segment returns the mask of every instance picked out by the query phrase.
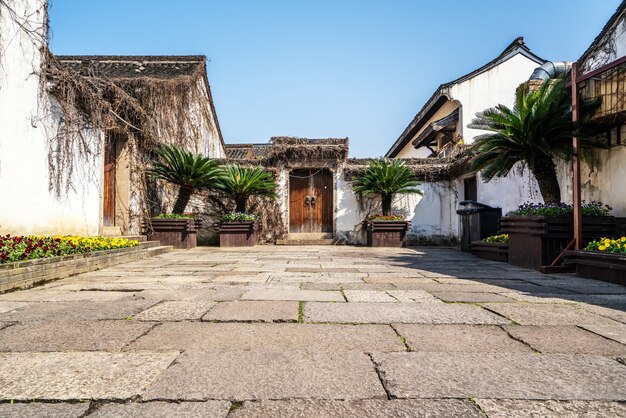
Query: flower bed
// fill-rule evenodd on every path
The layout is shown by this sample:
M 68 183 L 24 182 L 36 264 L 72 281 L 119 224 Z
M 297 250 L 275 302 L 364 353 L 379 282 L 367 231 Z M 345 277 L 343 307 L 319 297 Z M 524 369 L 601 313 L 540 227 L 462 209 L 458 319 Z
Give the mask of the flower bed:
M 97 251 L 133 247 L 139 245 L 139 241 L 122 238 L 92 237 L 70 236 L 15 236 L 8 235 L 4 236 L 0 236 L 0 264 L 5 263 L 27 260 L 93 252 Z
M 400 215 L 393 214 L 389 215 L 377 214 L 372 215 L 368 216 L 367 220 L 370 221 L 404 221 L 404 216 Z
M 508 260 L 508 242 L 509 238 L 508 234 L 501 234 L 488 237 L 481 241 L 476 241 L 471 243 L 471 252 L 478 257 L 489 260 L 507 262 Z
M 197 244 L 197 231 L 200 224 L 193 217 L 186 215 L 172 215 L 174 214 L 152 218 L 149 226 L 146 227 L 146 232 L 149 240 L 159 241 L 163 245 L 170 245 L 177 249 L 188 249 L 195 248 Z
M 257 242 L 257 229 L 254 215 L 240 212 L 235 212 L 231 213 L 223 214 L 222 220 L 219 224 L 220 247 L 240 247 L 255 246 Z
M 363 225 L 366 231 L 367 237 L 367 245 L 371 247 L 404 247 L 406 243 L 406 235 L 408 228 L 409 222 L 403 220 L 402 216 L 400 220 L 394 219 L 370 219 L 363 221 Z M 389 215 L 394 217 L 396 215 Z
M 519 206 L 516 210 L 511 212 L 510 215 L 519 216 L 565 216 L 573 214 L 573 206 L 568 204 L 560 203 L 551 203 L 547 204 L 539 203 L 526 203 Z M 593 201 L 589 203 L 582 201 L 581 212 L 583 216 L 610 216 L 610 211 L 613 209 L 610 206 L 597 201 Z
M 603 238 L 590 242 L 586 249 L 581 251 L 570 251 L 566 252 L 566 264 L 574 266 L 578 276 L 593 279 L 606 281 L 619 284 L 626 285 L 626 237 L 616 238 Z

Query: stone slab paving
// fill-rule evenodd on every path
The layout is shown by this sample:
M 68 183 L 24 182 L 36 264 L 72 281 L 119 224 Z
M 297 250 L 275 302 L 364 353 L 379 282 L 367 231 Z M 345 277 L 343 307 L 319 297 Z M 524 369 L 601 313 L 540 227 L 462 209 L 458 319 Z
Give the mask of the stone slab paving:
M 349 401 L 315 400 L 265 401 L 244 402 L 243 406 L 233 411 L 230 416 L 237 418 L 272 417 L 281 418 L 304 417 L 329 418 L 353 418 L 426 417 L 456 418 L 483 417 L 470 401 L 449 399 L 451 400 L 365 400 Z
M 171 321 L 194 320 L 198 320 L 212 308 L 218 302 L 194 301 L 164 301 L 153 306 L 135 316 L 134 319 L 141 321 Z
M 516 352 L 524 352 L 529 353 L 533 350 L 526 345 L 514 339 L 500 327 L 484 325 L 427 325 L 405 324 L 395 324 L 394 327 L 399 334 L 406 339 L 406 343 L 412 351 L 427 352 Z
M 348 302 L 364 302 L 387 303 L 396 303 L 399 301 L 387 293 L 383 291 L 371 290 L 344 290 L 344 294 Z
M 503 353 L 456 353 L 452 355 L 445 353 L 415 353 L 392 353 L 374 354 L 373 359 L 377 364 L 385 383 L 386 388 L 393 397 L 402 398 L 488 398 L 521 399 L 589 400 L 626 400 L 626 367 L 615 360 L 601 356 L 587 355 L 579 355 Z
M 507 324 L 511 321 L 473 305 L 454 304 L 400 303 L 396 304 L 360 303 L 333 303 L 311 302 L 304 305 L 304 319 L 308 322 L 357 323 L 416 323 L 439 324 L 451 323 L 466 324 Z
M 281 289 L 256 289 L 246 292 L 242 297 L 243 300 L 280 300 L 303 301 L 319 301 L 344 302 L 345 300 L 341 292 L 333 291 L 301 290 Z
M 67 403 L 63 404 L 55 403 L 29 402 L 31 403 L 16 403 L 12 404 L 8 403 L 0 404 L 0 417 L 7 418 L 23 418 L 27 417 L 32 418 L 82 418 L 89 408 L 88 402 L 78 403 Z
M 204 400 L 213 399 L 254 400 L 299 398 L 344 399 L 386 398 L 387 396 L 369 357 L 365 354 L 351 351 L 334 352 L 265 351 L 267 350 L 243 351 L 232 350 L 216 352 L 200 350 L 188 350 L 145 392 L 144 399 Z
M 477 403 L 489 418 L 517 418 L 536 417 L 555 418 L 602 417 L 626 417 L 626 403 L 593 401 L 544 401 L 477 399 Z
M 431 292 L 434 296 L 446 302 L 513 302 L 514 300 L 505 296 L 494 293 L 472 292 Z
M 211 308 L 201 319 L 205 321 L 234 321 L 251 322 L 255 321 L 266 322 L 297 322 L 299 318 L 299 302 L 295 301 L 234 301 L 230 302 L 222 302 Z
M 203 402 L 185 402 L 179 403 L 161 402 L 129 403 L 122 404 L 116 403 L 109 403 L 101 406 L 87 416 L 90 418 L 169 418 L 173 417 L 196 418 L 224 418 L 228 415 L 230 407 L 230 402 L 226 401 L 217 401 L 216 400 Z
M 333 416 L 479 416 L 478 405 L 491 416 L 622 415 L 625 397 L 626 287 L 564 275 L 545 275 L 506 264 L 479 259 L 451 248 L 363 248 L 344 246 L 304 247 L 258 246 L 254 248 L 199 248 L 171 253 L 53 282 L 28 290 L 0 295 L 0 416 L 54 416 L 57 410 L 63 416 Z
M 511 336 L 524 342 L 540 352 L 545 353 L 596 354 L 626 357 L 626 345 L 611 340 L 578 327 L 572 326 L 505 326 L 504 328 Z
M 128 350 L 183 350 L 191 348 L 204 348 L 215 351 L 232 349 L 249 350 L 261 349 L 311 351 L 344 351 L 348 350 L 361 352 L 378 351 L 404 351 L 406 348 L 392 328 L 384 325 L 350 325 L 294 324 L 198 323 L 183 323 L 177 324 L 165 323 L 131 344 Z
M 0 321 L 16 321 L 20 322 L 35 321 L 65 321 L 88 320 L 121 319 L 131 317 L 140 312 L 155 304 L 155 301 L 147 300 L 136 300 L 132 301 L 100 302 L 83 301 L 81 302 L 43 302 L 31 303 L 21 308 L 5 313 L 0 313 Z
M 78 400 L 91 398 L 102 399 L 127 399 L 140 394 L 179 356 L 179 352 L 150 352 L 118 353 L 96 352 L 55 352 L 53 353 L 0 353 L 0 399 L 11 400 L 30 400 L 34 399 L 61 400 Z
M 101 321 L 71 321 L 31 322 L 19 323 L 0 331 L 0 352 L 25 351 L 41 352 L 54 351 L 119 351 L 126 345 L 149 331 L 154 325 L 134 321 L 116 320 L 103 320 Z

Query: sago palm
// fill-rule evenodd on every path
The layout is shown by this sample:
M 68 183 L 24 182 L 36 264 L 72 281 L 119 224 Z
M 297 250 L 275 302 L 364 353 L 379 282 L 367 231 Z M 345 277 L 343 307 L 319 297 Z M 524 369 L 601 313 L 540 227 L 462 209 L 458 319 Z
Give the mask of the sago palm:
M 556 172 L 555 157 L 570 159 L 572 151 L 572 138 L 575 128 L 571 118 L 571 102 L 570 95 L 563 79 L 545 81 L 538 89 L 533 90 L 521 85 L 516 92 L 515 104 L 513 110 L 501 104 L 477 115 L 468 127 L 491 131 L 476 138 L 473 148 L 475 155 L 472 161 L 472 169 L 481 170 L 484 180 L 489 181 L 496 177 L 506 176 L 517 163 L 521 163 L 529 168 L 536 178 L 542 197 L 546 203 L 560 202 L 560 189 Z
M 247 202 L 250 196 L 259 196 L 276 197 L 276 185 L 272 175 L 260 167 L 250 168 L 242 167 L 236 164 L 224 168 L 224 175 L 217 188 L 222 190 L 234 200 L 236 204 L 236 212 L 245 213 Z
M 389 160 L 382 158 L 371 161 L 365 172 L 354 180 L 353 191 L 358 194 L 366 196 L 369 195 L 377 195 L 381 197 L 383 215 L 389 215 L 391 208 L 394 195 L 398 193 L 412 193 L 423 194 L 418 188 L 419 184 L 413 172 L 400 160 Z
M 180 148 L 175 145 L 162 145 L 154 150 L 156 156 L 147 172 L 151 177 L 169 182 L 179 186 L 177 198 L 173 208 L 173 214 L 183 214 L 193 192 L 199 189 L 215 187 L 222 177 L 222 171 L 219 166 L 219 162 L 199 154 L 194 154 Z

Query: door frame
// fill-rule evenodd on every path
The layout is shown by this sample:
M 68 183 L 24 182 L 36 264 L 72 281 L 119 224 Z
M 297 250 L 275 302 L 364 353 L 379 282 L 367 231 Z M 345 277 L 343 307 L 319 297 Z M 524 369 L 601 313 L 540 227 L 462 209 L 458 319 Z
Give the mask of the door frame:
M 286 191 L 285 195 L 286 219 L 286 227 L 288 235 L 295 234 L 290 232 L 290 222 L 291 224 L 290 215 L 291 207 L 290 203 L 291 191 L 291 175 L 293 171 L 300 170 L 307 170 L 322 171 L 324 170 L 328 172 L 332 180 L 332 206 L 331 211 L 332 215 L 331 232 L 319 233 L 322 234 L 331 234 L 333 238 L 336 236 L 337 206 L 337 170 L 332 167 L 322 167 L 300 166 L 294 166 L 285 168 L 286 176 Z

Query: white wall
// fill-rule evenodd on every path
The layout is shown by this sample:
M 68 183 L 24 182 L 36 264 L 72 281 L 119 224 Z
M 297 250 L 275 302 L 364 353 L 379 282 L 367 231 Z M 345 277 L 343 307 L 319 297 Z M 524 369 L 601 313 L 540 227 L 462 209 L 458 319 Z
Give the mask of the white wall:
M 460 125 L 463 139 L 465 144 L 472 144 L 475 136 L 486 132 L 466 127 L 475 117 L 476 113 L 495 106 L 499 104 L 503 104 L 509 107 L 513 107 L 515 96 L 515 89 L 522 83 L 527 81 L 533 70 L 540 65 L 521 54 L 517 54 L 506 61 L 493 68 L 470 79 L 450 87 L 450 96 L 461 103 Z
M 0 234 L 64 234 L 73 233 L 98 234 L 100 206 L 100 194 L 97 185 L 77 182 L 76 189 L 57 200 L 48 189 L 48 138 L 52 137 L 56 129 L 52 106 L 47 96 L 38 101 L 40 66 L 41 62 L 40 41 L 34 40 L 24 32 L 10 18 L 6 10 L 0 10 L 0 49 L 5 51 L 0 67 Z M 15 0 L 11 3 L 20 16 L 30 15 L 31 29 L 40 28 L 45 17 L 43 1 Z M 94 169 L 101 174 L 102 166 Z M 79 167 L 76 171 L 80 172 L 84 169 Z
M 393 212 L 403 214 L 411 223 L 409 231 L 409 240 L 418 240 L 439 242 L 458 237 L 458 218 L 456 214 L 458 182 L 437 182 L 435 183 L 422 183 L 420 188 L 423 192 L 422 196 L 417 194 L 397 195 L 393 203 Z M 339 170 L 336 180 L 336 236 L 345 238 L 354 243 L 365 243 L 365 236 L 362 230 L 361 223 L 369 214 L 381 213 L 380 200 L 376 198 L 359 200 L 352 190 L 352 183 L 345 180 L 343 172 Z

